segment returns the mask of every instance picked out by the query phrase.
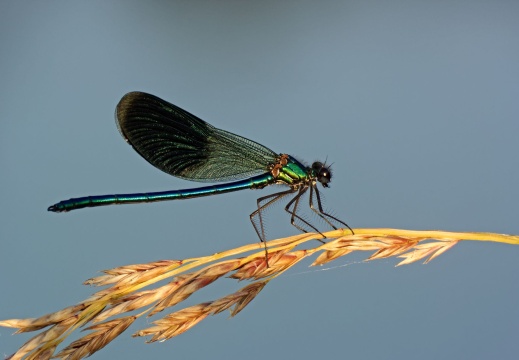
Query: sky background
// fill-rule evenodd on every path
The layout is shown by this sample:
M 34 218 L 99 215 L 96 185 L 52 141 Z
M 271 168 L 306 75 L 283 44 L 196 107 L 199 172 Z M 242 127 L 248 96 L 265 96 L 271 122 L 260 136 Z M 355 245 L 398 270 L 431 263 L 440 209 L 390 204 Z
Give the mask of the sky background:
M 519 100 L 519 2 L 513 1 L 102 1 L 74 2 L 2 1 L 0 5 L 0 240 L 0 319 L 35 317 L 75 304 L 96 290 L 80 284 L 102 270 L 122 265 L 199 256 L 258 241 L 249 220 L 256 199 L 277 189 L 242 192 L 188 201 L 88 209 L 60 215 L 45 210 L 59 200 L 86 195 L 158 191 L 199 186 L 164 174 L 143 160 L 119 135 L 112 116 L 117 102 L 127 91 L 146 91 L 172 102 L 220 128 L 248 137 L 278 152 L 286 152 L 308 163 L 321 159 L 334 163 L 332 187 L 323 191 L 327 207 L 353 227 L 387 227 L 422 230 L 477 231 L 519 234 Z M 308 268 L 310 259 L 269 284 L 245 310 L 232 320 L 225 313 L 208 319 L 186 333 L 167 342 L 149 345 L 129 335 L 148 324 L 141 320 L 91 359 L 208 359 L 323 358 L 382 359 L 516 359 L 519 349 L 519 284 L 519 246 L 466 241 L 427 265 L 417 264 L 395 268 L 396 259 L 360 263 L 367 254 L 341 258 L 323 269 Z M 268 212 L 270 238 L 296 234 L 281 206 Z M 32 335 L 11 336 L 13 329 L 0 328 L 0 356 L 10 355 Z M 239 288 L 229 279 L 188 300 L 189 305 L 217 298 Z

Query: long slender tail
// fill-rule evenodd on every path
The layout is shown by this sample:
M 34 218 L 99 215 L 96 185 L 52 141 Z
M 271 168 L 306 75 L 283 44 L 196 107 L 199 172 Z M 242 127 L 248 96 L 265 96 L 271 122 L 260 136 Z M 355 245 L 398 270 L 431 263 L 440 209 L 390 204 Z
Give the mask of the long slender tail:
M 96 196 L 89 196 L 65 200 L 48 207 L 48 211 L 57 212 L 66 212 L 82 208 L 104 206 L 118 204 L 130 204 L 187 199 L 225 193 L 246 189 L 251 189 L 262 188 L 272 181 L 272 176 L 268 173 L 263 175 L 259 175 L 251 178 L 229 183 L 189 189 L 147 193 L 106 195 Z
M 174 196 L 177 191 L 170 191 L 172 192 L 154 193 L 130 194 L 116 194 L 112 195 L 90 196 L 76 198 L 72 198 L 68 200 L 64 200 L 49 207 L 47 210 L 54 212 L 67 212 L 73 210 L 89 207 L 108 206 L 106 205 L 122 204 L 141 203 L 161 201 L 188 198 L 186 197 Z M 197 196 L 210 195 L 202 193 Z

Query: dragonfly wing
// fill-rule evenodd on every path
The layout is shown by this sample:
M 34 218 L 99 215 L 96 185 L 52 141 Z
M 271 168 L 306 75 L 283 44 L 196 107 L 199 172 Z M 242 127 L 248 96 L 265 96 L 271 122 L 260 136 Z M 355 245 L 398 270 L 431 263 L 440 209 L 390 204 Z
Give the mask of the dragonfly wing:
M 128 143 L 146 160 L 159 169 L 174 176 L 194 181 L 225 181 L 247 177 L 268 171 L 268 165 L 274 163 L 277 154 L 271 150 L 253 141 L 226 131 L 218 129 L 184 110 L 153 95 L 140 92 L 130 92 L 123 97 L 116 108 L 116 120 L 119 131 Z

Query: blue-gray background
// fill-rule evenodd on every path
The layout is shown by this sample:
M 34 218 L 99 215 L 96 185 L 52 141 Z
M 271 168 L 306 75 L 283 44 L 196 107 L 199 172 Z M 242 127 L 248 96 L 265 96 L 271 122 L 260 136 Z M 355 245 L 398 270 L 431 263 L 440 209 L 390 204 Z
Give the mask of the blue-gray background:
M 103 269 L 127 264 L 199 256 L 257 240 L 248 218 L 257 197 L 273 191 L 248 191 L 204 199 L 148 205 L 88 209 L 63 215 L 45 211 L 54 202 L 76 196 L 122 192 L 157 191 L 198 185 L 170 177 L 146 163 L 119 136 L 113 120 L 114 107 L 122 95 L 131 90 L 148 91 L 177 104 L 217 126 L 251 138 L 279 152 L 287 152 L 309 162 L 326 158 L 335 165 L 332 188 L 325 191 L 328 207 L 354 227 L 385 227 L 463 231 L 486 231 L 518 234 L 519 170 L 519 3 L 515 1 L 191 1 L 29 2 L 3 1 L 0 6 L 0 144 L 1 150 L 0 263 L 1 279 L 0 318 L 35 317 L 78 302 L 95 290 L 80 284 Z M 126 333 L 92 358 L 97 359 L 314 358 L 400 359 L 515 359 L 519 351 L 518 272 L 519 247 L 500 244 L 468 242 L 460 244 L 428 265 L 415 264 L 395 269 L 393 259 L 364 264 L 356 256 L 334 262 L 330 271 L 309 270 L 303 263 L 269 285 L 238 317 L 228 320 L 225 314 L 205 320 L 187 333 L 168 342 L 148 345 Z M 270 238 L 295 233 L 281 207 L 269 212 Z M 29 336 L 11 336 L 12 329 L 0 328 L 0 355 L 12 354 Z M 229 279 L 195 297 L 189 304 L 217 298 L 236 288 Z M 147 326 L 143 319 L 131 331 Z

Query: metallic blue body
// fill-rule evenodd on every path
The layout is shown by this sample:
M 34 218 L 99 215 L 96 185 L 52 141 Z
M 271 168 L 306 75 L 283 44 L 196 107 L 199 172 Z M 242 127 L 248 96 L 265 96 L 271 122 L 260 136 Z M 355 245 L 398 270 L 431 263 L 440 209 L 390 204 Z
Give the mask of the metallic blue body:
M 233 182 L 196 188 L 146 193 L 120 194 L 81 197 L 62 201 L 54 205 L 52 211 L 62 212 L 89 207 L 94 207 L 118 204 L 126 204 L 188 199 L 207 196 L 232 192 L 247 189 L 261 189 L 272 184 L 285 184 L 290 186 L 295 189 L 304 182 L 309 179 L 308 169 L 293 157 L 288 156 L 287 164 L 281 167 L 278 177 L 274 177 L 270 172 L 245 179 Z

